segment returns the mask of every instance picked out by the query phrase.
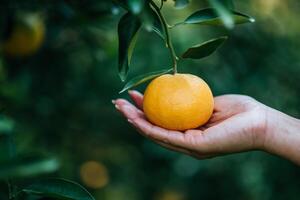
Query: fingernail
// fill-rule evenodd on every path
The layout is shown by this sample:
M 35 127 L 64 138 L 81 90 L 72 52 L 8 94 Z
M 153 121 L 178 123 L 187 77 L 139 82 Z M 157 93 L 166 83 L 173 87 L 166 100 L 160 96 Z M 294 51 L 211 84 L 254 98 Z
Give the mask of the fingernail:
M 114 100 L 110 101 L 114 104 L 117 102 Z
M 127 121 L 131 124 L 133 124 L 133 121 L 131 119 L 127 119 Z
M 133 90 L 128 90 L 129 95 L 130 94 L 134 92 Z
M 120 107 L 119 106 L 115 104 L 115 108 L 118 110 L 120 110 Z

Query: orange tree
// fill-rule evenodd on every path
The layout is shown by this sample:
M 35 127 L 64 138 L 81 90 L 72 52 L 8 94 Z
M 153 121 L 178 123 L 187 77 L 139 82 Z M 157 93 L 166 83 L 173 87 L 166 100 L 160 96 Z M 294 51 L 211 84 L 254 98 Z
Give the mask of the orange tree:
M 57 29 L 68 24 L 72 36 L 72 29 L 78 28 L 75 22 L 80 21 L 87 23 L 92 19 L 101 17 L 107 13 L 106 7 L 116 12 L 119 6 L 126 10 L 126 14 L 121 17 L 118 25 L 119 47 L 119 74 L 122 81 L 126 79 L 135 42 L 142 27 L 149 31 L 154 31 L 164 42 L 169 51 L 172 62 L 172 68 L 159 71 L 137 77 L 129 81 L 122 90 L 122 92 L 146 81 L 166 73 L 177 73 L 177 62 L 185 58 L 199 59 L 210 55 L 227 39 L 227 35 L 218 37 L 190 48 L 179 57 L 175 51 L 169 29 L 176 29 L 183 25 L 195 24 L 224 26 L 230 29 L 239 23 L 254 22 L 253 18 L 234 10 L 233 2 L 227 1 L 209 0 L 212 7 L 201 9 L 191 14 L 186 19 L 173 25 L 169 25 L 161 11 L 165 1 L 139 0 L 115 0 L 114 5 L 110 2 L 102 2 L 90 1 L 88 6 L 82 8 L 79 2 L 68 3 L 62 2 L 47 2 L 35 4 L 34 1 L 21 2 L 17 1 L 6 2 L 6 6 L 1 7 L 1 52 L 6 65 L 12 67 L 7 70 L 5 80 L 13 80 L 20 74 L 24 75 L 22 67 L 32 59 L 37 60 L 39 55 L 45 59 L 58 49 L 55 38 L 51 38 Z M 44 197 L 74 199 L 94 199 L 84 188 L 75 182 L 60 178 L 31 179 L 39 175 L 56 171 L 61 164 L 55 157 L 42 155 L 38 153 L 25 152 L 20 153 L 13 140 L 14 124 L 13 119 L 2 116 L 0 126 L 1 137 L 0 166 L 0 179 L 7 183 L 7 195 L 9 199 L 40 198 Z M 4 100 L 2 101 L 3 105 L 7 105 L 11 102 L 22 104 L 26 103 L 26 99 L 22 99 L 19 88 L 8 87 L 4 85 L 1 90 Z M 52 33 L 45 42 L 45 31 L 47 27 L 43 21 L 48 19 L 52 24 L 48 34 Z M 176 0 L 174 5 L 178 8 L 182 8 L 188 4 L 188 0 Z M 45 75 L 41 69 L 33 69 L 29 73 L 36 77 Z M 47 70 L 48 75 L 56 76 L 57 71 Z M 56 33 L 56 37 L 63 37 L 64 32 Z M 18 110 L 7 110 L 4 112 L 13 113 Z M 59 77 L 58 82 L 63 80 L 63 74 Z M 21 81 L 26 81 L 26 74 Z M 58 60 L 62 57 L 54 57 Z M 81 13 L 75 12 L 80 9 Z
M 120 19 L 118 26 L 119 44 L 119 61 L 118 63 L 119 75 L 122 81 L 126 80 L 133 51 L 137 37 L 141 28 L 144 27 L 148 30 L 157 33 L 161 37 L 169 51 L 172 62 L 172 69 L 167 69 L 157 72 L 152 72 L 148 74 L 137 77 L 129 81 L 121 91 L 122 92 L 158 76 L 171 72 L 175 74 L 178 70 L 177 63 L 181 59 L 200 59 L 208 56 L 214 52 L 227 38 L 227 36 L 221 36 L 193 46 L 188 49 L 180 56 L 177 55 L 173 45 L 171 36 L 168 30 L 184 25 L 201 25 L 220 26 L 224 25 L 226 28 L 231 29 L 237 24 L 252 22 L 256 21 L 252 17 L 233 10 L 234 6 L 233 1 L 229 0 L 210 0 L 211 7 L 200 9 L 191 14 L 185 19 L 173 25 L 169 25 L 161 11 L 165 1 L 160 1 L 160 5 L 158 5 L 153 1 L 121 1 L 114 0 L 128 12 Z M 175 0 L 175 6 L 179 8 L 183 8 L 190 2 L 187 0 Z
M 203 25 L 224 26 L 229 29 L 233 28 L 235 24 L 241 23 L 254 22 L 253 18 L 239 12 L 233 10 L 234 6 L 232 1 L 226 1 L 210 0 L 211 7 L 206 8 L 195 11 L 185 19 L 173 25 L 169 25 L 161 11 L 164 5 L 164 1 L 160 1 L 159 7 L 154 1 L 135 1 L 131 2 L 117 1 L 127 12 L 120 20 L 118 25 L 119 43 L 119 74 L 122 81 L 126 79 L 133 51 L 138 35 L 140 28 L 144 27 L 150 31 L 154 31 L 161 37 L 169 51 L 172 62 L 172 68 L 154 72 L 137 77 L 127 83 L 121 92 L 131 88 L 151 79 L 157 78 L 150 83 L 145 92 L 143 107 L 145 115 L 150 122 L 164 128 L 174 130 L 185 130 L 198 127 L 206 123 L 212 115 L 214 102 L 212 93 L 206 82 L 196 76 L 178 73 L 178 62 L 181 59 L 200 59 L 208 56 L 214 52 L 227 38 L 227 36 L 221 36 L 193 46 L 178 56 L 174 48 L 171 35 L 169 29 L 176 28 L 179 26 L 193 24 Z M 189 1 L 175 0 L 175 7 L 183 8 L 187 5 Z M 165 74 L 172 72 L 174 76 Z
M 203 77 L 208 76 L 213 90 L 217 94 L 228 92 L 245 92 L 282 109 L 289 109 L 290 114 L 297 114 L 299 87 L 297 81 L 298 53 L 294 49 L 298 26 L 288 22 L 288 33 L 283 37 L 274 24 L 261 20 L 265 14 L 265 6 L 250 7 L 264 1 L 243 1 L 235 2 L 242 7 L 234 7 L 231 1 L 189 1 L 194 4 L 182 11 L 196 9 L 200 12 L 189 13 L 175 24 L 168 24 L 172 19 L 165 19 L 169 8 L 173 16 L 181 11 L 166 6 L 175 3 L 178 9 L 183 8 L 188 1 L 151 1 L 125 0 L 121 1 L 83 0 L 64 1 L 2 0 L 0 8 L 0 53 L 0 108 L 2 116 L 0 126 L 0 157 L 0 199 L 14 198 L 35 200 L 62 195 L 60 191 L 67 191 L 68 198 L 81 199 L 77 196 L 87 192 L 75 183 L 61 179 L 47 179 L 47 177 L 57 177 L 66 178 L 84 184 L 78 173 L 78 166 L 88 159 L 99 160 L 109 167 L 110 185 L 102 190 L 96 190 L 85 184 L 96 199 L 122 199 L 126 196 L 131 199 L 153 199 L 156 194 L 163 199 L 179 197 L 167 188 L 179 186 L 178 191 L 187 194 L 188 199 L 199 199 L 199 196 L 209 199 L 228 198 L 233 199 L 260 198 L 264 195 L 271 195 L 273 199 L 297 199 L 297 187 L 293 181 L 299 170 L 285 162 L 259 154 L 222 158 L 211 161 L 200 162 L 165 151 L 134 135 L 127 125 L 119 119 L 116 123 L 117 116 L 109 106 L 111 97 L 118 95 L 117 91 L 121 86 L 113 67 L 117 61 L 116 51 L 117 45 L 117 17 L 125 12 L 118 25 L 120 38 L 119 59 L 120 75 L 124 81 L 130 67 L 132 75 L 139 70 L 138 63 L 133 62 L 135 69 L 130 64 L 135 38 L 139 44 L 133 56 L 139 62 L 167 66 L 165 56 L 158 56 L 166 48 L 170 54 L 171 65 L 159 73 L 146 74 L 128 81 L 125 85 L 124 91 L 144 81 L 165 73 L 181 72 L 187 69 L 195 73 L 201 72 Z M 36 13 L 45 24 L 45 34 L 41 44 L 35 46 L 30 54 L 19 56 L 11 55 L 3 46 L 11 38 L 16 23 L 27 13 Z M 237 12 L 240 8 L 247 9 L 260 18 L 260 22 L 253 26 L 245 26 L 230 32 L 221 27 L 231 29 L 237 23 L 254 21 L 251 17 Z M 213 59 L 202 60 L 209 68 L 195 68 L 192 64 L 199 65 L 191 59 L 203 58 L 211 53 L 225 41 L 230 33 L 231 39 Z M 226 32 L 214 39 L 191 48 L 179 54 L 179 47 L 199 42 L 203 33 L 216 34 L 220 32 Z M 140 41 L 151 36 L 143 30 L 155 32 L 163 43 L 145 42 Z M 285 3 L 292 6 L 288 11 L 292 16 L 298 16 L 297 0 L 293 0 Z M 183 26 L 196 28 L 191 33 L 179 39 L 177 37 Z M 279 16 L 286 24 L 288 15 Z M 40 185 L 51 188 L 50 194 Z M 24 36 L 31 36 L 34 31 L 28 31 Z M 156 53 L 156 59 L 149 59 L 150 55 Z M 284 190 L 281 195 L 271 191 Z M 159 9 L 163 5 L 166 13 Z M 35 30 L 22 22 L 30 30 Z M 277 0 L 279 6 L 284 3 Z M 84 193 L 75 193 L 78 189 Z M 268 2 L 260 5 L 272 4 Z M 191 68 L 184 64 L 189 63 Z M 213 8 L 203 9 L 208 6 Z

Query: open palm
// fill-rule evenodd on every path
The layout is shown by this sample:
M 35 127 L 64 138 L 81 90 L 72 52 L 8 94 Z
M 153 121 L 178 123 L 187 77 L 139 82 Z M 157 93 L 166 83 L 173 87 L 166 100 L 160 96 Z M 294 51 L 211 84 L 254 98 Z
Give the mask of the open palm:
M 142 135 L 169 149 L 187 154 L 200 159 L 212 157 L 225 154 L 263 148 L 265 135 L 266 113 L 266 107 L 252 98 L 247 96 L 239 95 L 226 95 L 215 97 L 214 113 L 208 123 L 203 126 L 196 129 L 187 130 L 184 132 L 168 130 L 151 124 L 145 117 L 142 109 L 143 95 L 136 91 L 130 91 L 129 93 L 135 105 L 132 104 L 124 99 L 118 99 L 112 102 L 116 105 L 115 106 Z

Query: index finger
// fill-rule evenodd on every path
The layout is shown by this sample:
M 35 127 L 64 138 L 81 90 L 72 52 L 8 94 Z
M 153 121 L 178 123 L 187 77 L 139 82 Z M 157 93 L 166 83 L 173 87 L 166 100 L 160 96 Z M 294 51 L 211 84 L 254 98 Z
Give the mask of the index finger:
M 143 94 L 142 94 L 139 92 L 135 90 L 129 90 L 128 92 L 131 98 L 134 102 L 137 107 L 142 110 L 143 110 Z

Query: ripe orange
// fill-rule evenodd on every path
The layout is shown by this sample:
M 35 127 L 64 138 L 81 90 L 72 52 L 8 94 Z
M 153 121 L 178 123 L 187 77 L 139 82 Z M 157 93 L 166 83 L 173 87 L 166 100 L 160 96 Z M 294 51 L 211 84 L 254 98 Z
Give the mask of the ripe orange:
M 212 115 L 214 104 L 212 92 L 204 80 L 194 75 L 188 74 L 177 74 L 173 75 L 167 74 L 154 79 L 148 86 L 145 91 L 143 105 L 144 112 L 148 120 L 154 124 L 161 127 L 172 130 L 185 130 L 198 127 L 206 123 Z
M 12 56 L 18 57 L 31 55 L 37 51 L 41 46 L 44 40 L 45 32 L 45 25 L 43 20 L 39 13 L 22 13 L 17 15 L 14 23 L 12 26 L 12 31 L 8 38 L 4 41 L 3 45 L 3 49 L 6 54 Z

